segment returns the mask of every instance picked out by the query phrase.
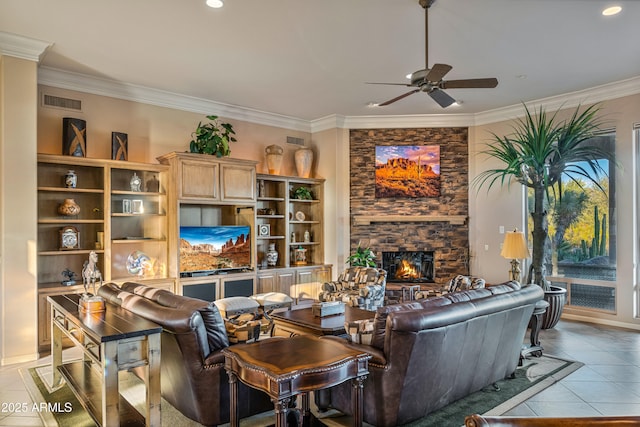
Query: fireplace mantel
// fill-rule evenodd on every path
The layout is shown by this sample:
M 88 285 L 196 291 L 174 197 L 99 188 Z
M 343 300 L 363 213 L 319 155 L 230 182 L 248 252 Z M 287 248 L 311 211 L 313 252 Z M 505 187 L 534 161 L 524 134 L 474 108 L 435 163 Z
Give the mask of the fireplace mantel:
M 463 225 L 467 219 L 467 217 L 463 215 L 356 215 L 354 218 L 354 225 L 369 225 L 374 222 L 447 222 L 454 225 Z

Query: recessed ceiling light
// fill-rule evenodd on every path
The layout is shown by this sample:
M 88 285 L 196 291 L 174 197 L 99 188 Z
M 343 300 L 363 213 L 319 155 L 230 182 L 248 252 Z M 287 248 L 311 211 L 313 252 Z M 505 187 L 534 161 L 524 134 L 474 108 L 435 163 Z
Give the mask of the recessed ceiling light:
M 622 9 L 620 6 L 614 6 L 606 8 L 602 11 L 602 15 L 606 16 L 610 16 L 618 14 Z
M 413 73 L 410 73 L 405 76 L 407 79 L 411 79 Z
M 374 102 L 369 102 L 367 105 L 367 107 L 372 108 L 379 107 L 379 104 Z
M 210 7 L 215 8 L 219 8 L 223 7 L 223 1 L 221 0 L 206 0 L 206 4 Z

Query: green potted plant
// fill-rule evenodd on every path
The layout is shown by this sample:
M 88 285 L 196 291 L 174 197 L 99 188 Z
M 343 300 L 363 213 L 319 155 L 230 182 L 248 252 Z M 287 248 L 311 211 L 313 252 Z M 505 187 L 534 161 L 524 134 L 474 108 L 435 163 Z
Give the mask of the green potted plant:
M 614 162 L 614 153 L 584 142 L 596 135 L 603 123 L 597 118 L 599 107 L 595 104 L 581 111 L 579 105 L 568 120 L 562 121 L 557 119 L 558 110 L 549 117 L 542 106 L 534 116 L 525 105 L 525 117 L 518 120 L 514 126 L 512 135 L 503 137 L 493 134 L 492 141 L 482 153 L 501 162 L 501 167 L 487 170 L 479 174 L 475 182 L 480 187 L 487 184 L 490 189 L 495 183 L 508 184 L 514 179 L 533 191 L 534 206 L 531 215 L 533 224 L 532 237 L 532 260 L 527 278 L 527 283 L 536 283 L 545 290 L 545 298 L 552 304 L 559 304 L 559 307 L 550 306 L 546 315 L 557 314 L 557 319 L 545 319 L 543 327 L 551 328 L 559 320 L 565 300 L 566 289 L 552 286 L 545 278 L 544 263 L 547 247 L 546 242 L 548 237 L 547 204 L 562 198 L 562 177 L 568 178 L 573 181 L 584 180 L 599 187 L 598 177 L 606 174 L 598 162 L 601 158 Z M 549 197 L 551 192 L 557 197 Z M 556 297 L 559 292 L 562 296 Z
M 295 199 L 304 200 L 313 200 L 313 196 L 311 190 L 307 187 L 303 186 L 299 187 L 293 191 L 293 196 Z
M 346 263 L 353 267 L 357 266 L 368 267 L 376 267 L 376 255 L 369 247 L 365 248 L 358 246 L 356 250 L 353 254 L 348 257 Z
M 204 124 L 200 121 L 196 129 L 192 134 L 192 139 L 190 142 L 190 152 L 197 153 L 215 155 L 218 157 L 230 156 L 230 142 L 236 142 L 235 133 L 232 125 L 228 123 L 219 123 L 218 116 L 212 115 L 205 116 L 212 122 Z

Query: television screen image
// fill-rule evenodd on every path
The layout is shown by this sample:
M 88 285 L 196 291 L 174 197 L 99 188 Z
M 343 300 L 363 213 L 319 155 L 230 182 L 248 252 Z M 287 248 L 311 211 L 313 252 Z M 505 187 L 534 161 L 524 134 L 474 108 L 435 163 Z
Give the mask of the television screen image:
M 180 226 L 180 273 L 209 272 L 220 270 L 251 268 L 251 251 L 250 226 Z

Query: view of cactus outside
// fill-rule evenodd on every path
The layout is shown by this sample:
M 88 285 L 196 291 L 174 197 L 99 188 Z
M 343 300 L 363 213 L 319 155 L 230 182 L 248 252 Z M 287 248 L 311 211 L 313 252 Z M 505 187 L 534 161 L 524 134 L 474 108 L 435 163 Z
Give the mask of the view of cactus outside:
M 614 304 L 615 294 L 612 288 L 594 286 L 592 281 L 616 281 L 616 236 L 615 223 L 610 216 L 615 210 L 615 172 L 607 160 L 601 160 L 600 165 L 610 176 L 601 176 L 598 180 L 599 186 L 583 181 L 562 181 L 562 195 L 549 193 L 548 217 L 549 236 L 547 244 L 551 249 L 545 263 L 545 269 L 550 276 L 562 278 L 586 279 L 587 286 L 584 281 L 572 280 L 571 304 L 575 305 L 578 300 L 586 301 L 585 306 L 597 308 L 605 308 Z M 602 144 L 609 149 L 614 150 L 615 133 L 595 137 L 593 143 Z M 531 210 L 533 205 L 533 194 L 529 191 L 528 202 Z M 606 304 L 603 299 L 612 300 Z

